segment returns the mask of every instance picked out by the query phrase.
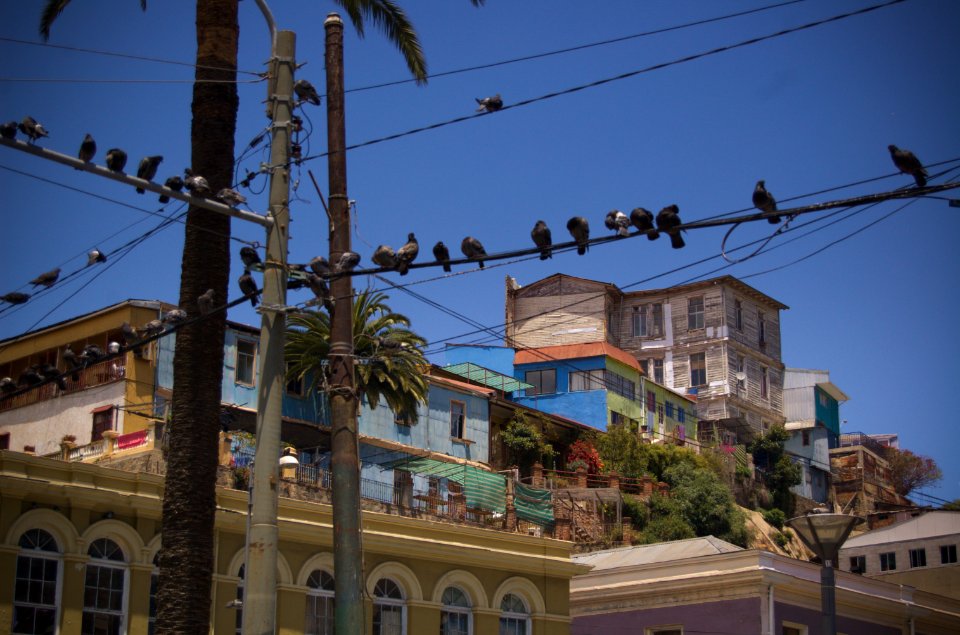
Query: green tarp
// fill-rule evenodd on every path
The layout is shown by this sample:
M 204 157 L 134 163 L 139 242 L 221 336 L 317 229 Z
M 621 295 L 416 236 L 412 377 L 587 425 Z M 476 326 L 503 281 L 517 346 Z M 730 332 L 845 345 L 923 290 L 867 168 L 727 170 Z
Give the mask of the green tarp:
M 516 512 L 518 518 L 540 525 L 548 525 L 554 522 L 554 517 L 551 491 L 531 487 L 515 482 L 515 489 L 514 504 Z
M 506 509 L 505 503 L 506 495 L 506 478 L 501 475 L 463 464 L 449 463 L 423 457 L 412 457 L 391 463 L 390 467 L 415 473 L 432 475 L 449 479 L 463 486 L 467 507 L 475 507 L 495 512 L 504 513 Z

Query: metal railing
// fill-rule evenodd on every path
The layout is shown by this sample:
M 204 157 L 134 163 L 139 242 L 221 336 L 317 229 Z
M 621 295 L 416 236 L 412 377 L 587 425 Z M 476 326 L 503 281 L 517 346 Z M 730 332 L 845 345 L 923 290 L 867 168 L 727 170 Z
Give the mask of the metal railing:
M 74 393 L 90 388 L 114 382 L 123 379 L 125 375 L 125 363 L 123 359 L 119 358 L 91 365 L 84 369 L 76 371 L 75 375 L 64 375 L 65 388 L 61 388 L 55 383 L 47 383 L 17 395 L 0 399 L 0 411 L 10 410 L 23 407 L 53 399 L 57 397 Z

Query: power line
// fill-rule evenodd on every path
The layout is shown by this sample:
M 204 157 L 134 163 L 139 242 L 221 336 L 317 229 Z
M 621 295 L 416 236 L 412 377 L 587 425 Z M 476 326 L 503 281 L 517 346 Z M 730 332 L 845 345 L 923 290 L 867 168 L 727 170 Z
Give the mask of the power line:
M 0 82 L 12 83 L 16 82 L 33 83 L 75 83 L 98 84 L 175 84 L 179 83 L 188 84 L 247 84 L 260 83 L 266 79 L 246 80 L 181 79 L 110 79 L 56 78 L 34 78 L 0 77 Z
M 907 0 L 891 0 L 887 2 L 775 32 L 770 34 L 753 38 L 736 43 L 712 49 L 603 79 L 510 104 L 505 104 L 498 112 L 526 106 L 634 77 L 643 74 L 726 52 L 852 17 L 861 15 L 907 1 Z M 493 114 L 489 112 L 481 112 L 468 115 L 347 146 L 347 151 L 369 146 L 440 128 Z M 329 151 L 304 157 L 298 161 L 307 161 L 329 156 Z

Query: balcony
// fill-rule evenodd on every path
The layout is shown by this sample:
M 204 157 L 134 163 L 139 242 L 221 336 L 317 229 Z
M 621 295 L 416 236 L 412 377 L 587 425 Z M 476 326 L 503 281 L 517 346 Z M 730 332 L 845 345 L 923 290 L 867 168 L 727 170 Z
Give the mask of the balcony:
M 121 358 L 96 363 L 76 372 L 76 380 L 70 375 L 64 375 L 65 388 L 61 389 L 56 383 L 51 382 L 33 388 L 23 393 L 8 397 L 0 397 L 0 412 L 11 410 L 50 400 L 62 396 L 80 392 L 87 389 L 115 382 L 121 380 L 125 377 L 125 361 Z

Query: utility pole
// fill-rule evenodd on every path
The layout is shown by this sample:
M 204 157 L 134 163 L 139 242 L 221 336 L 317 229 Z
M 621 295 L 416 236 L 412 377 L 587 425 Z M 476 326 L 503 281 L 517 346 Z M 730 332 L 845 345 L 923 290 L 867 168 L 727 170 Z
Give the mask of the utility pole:
M 278 521 L 278 494 L 282 409 L 285 370 L 284 351 L 286 321 L 283 309 L 286 303 L 287 255 L 289 217 L 289 174 L 288 163 L 292 131 L 293 86 L 295 35 L 292 31 L 278 31 L 273 41 L 271 74 L 275 77 L 274 91 L 268 98 L 272 107 L 269 212 L 274 221 L 267 231 L 267 241 L 263 272 L 260 348 L 260 384 L 257 407 L 257 443 L 252 473 L 253 487 L 247 559 L 245 571 L 242 630 L 245 635 L 274 635 L 276 628 L 277 557 L 279 536 Z
M 331 417 L 332 421 L 331 464 L 333 495 L 334 562 L 335 576 L 335 630 L 340 635 L 361 635 L 366 627 L 364 618 L 359 477 L 360 470 L 357 425 L 357 398 L 354 385 L 353 336 L 353 289 L 350 275 L 331 280 L 331 293 L 335 300 L 331 322 L 331 340 L 329 356 Z M 331 224 L 329 244 L 329 260 L 332 266 L 351 247 L 349 204 L 347 194 L 345 120 L 343 68 L 343 22 L 337 13 L 330 13 L 325 21 L 325 48 L 327 112 L 329 205 Z

